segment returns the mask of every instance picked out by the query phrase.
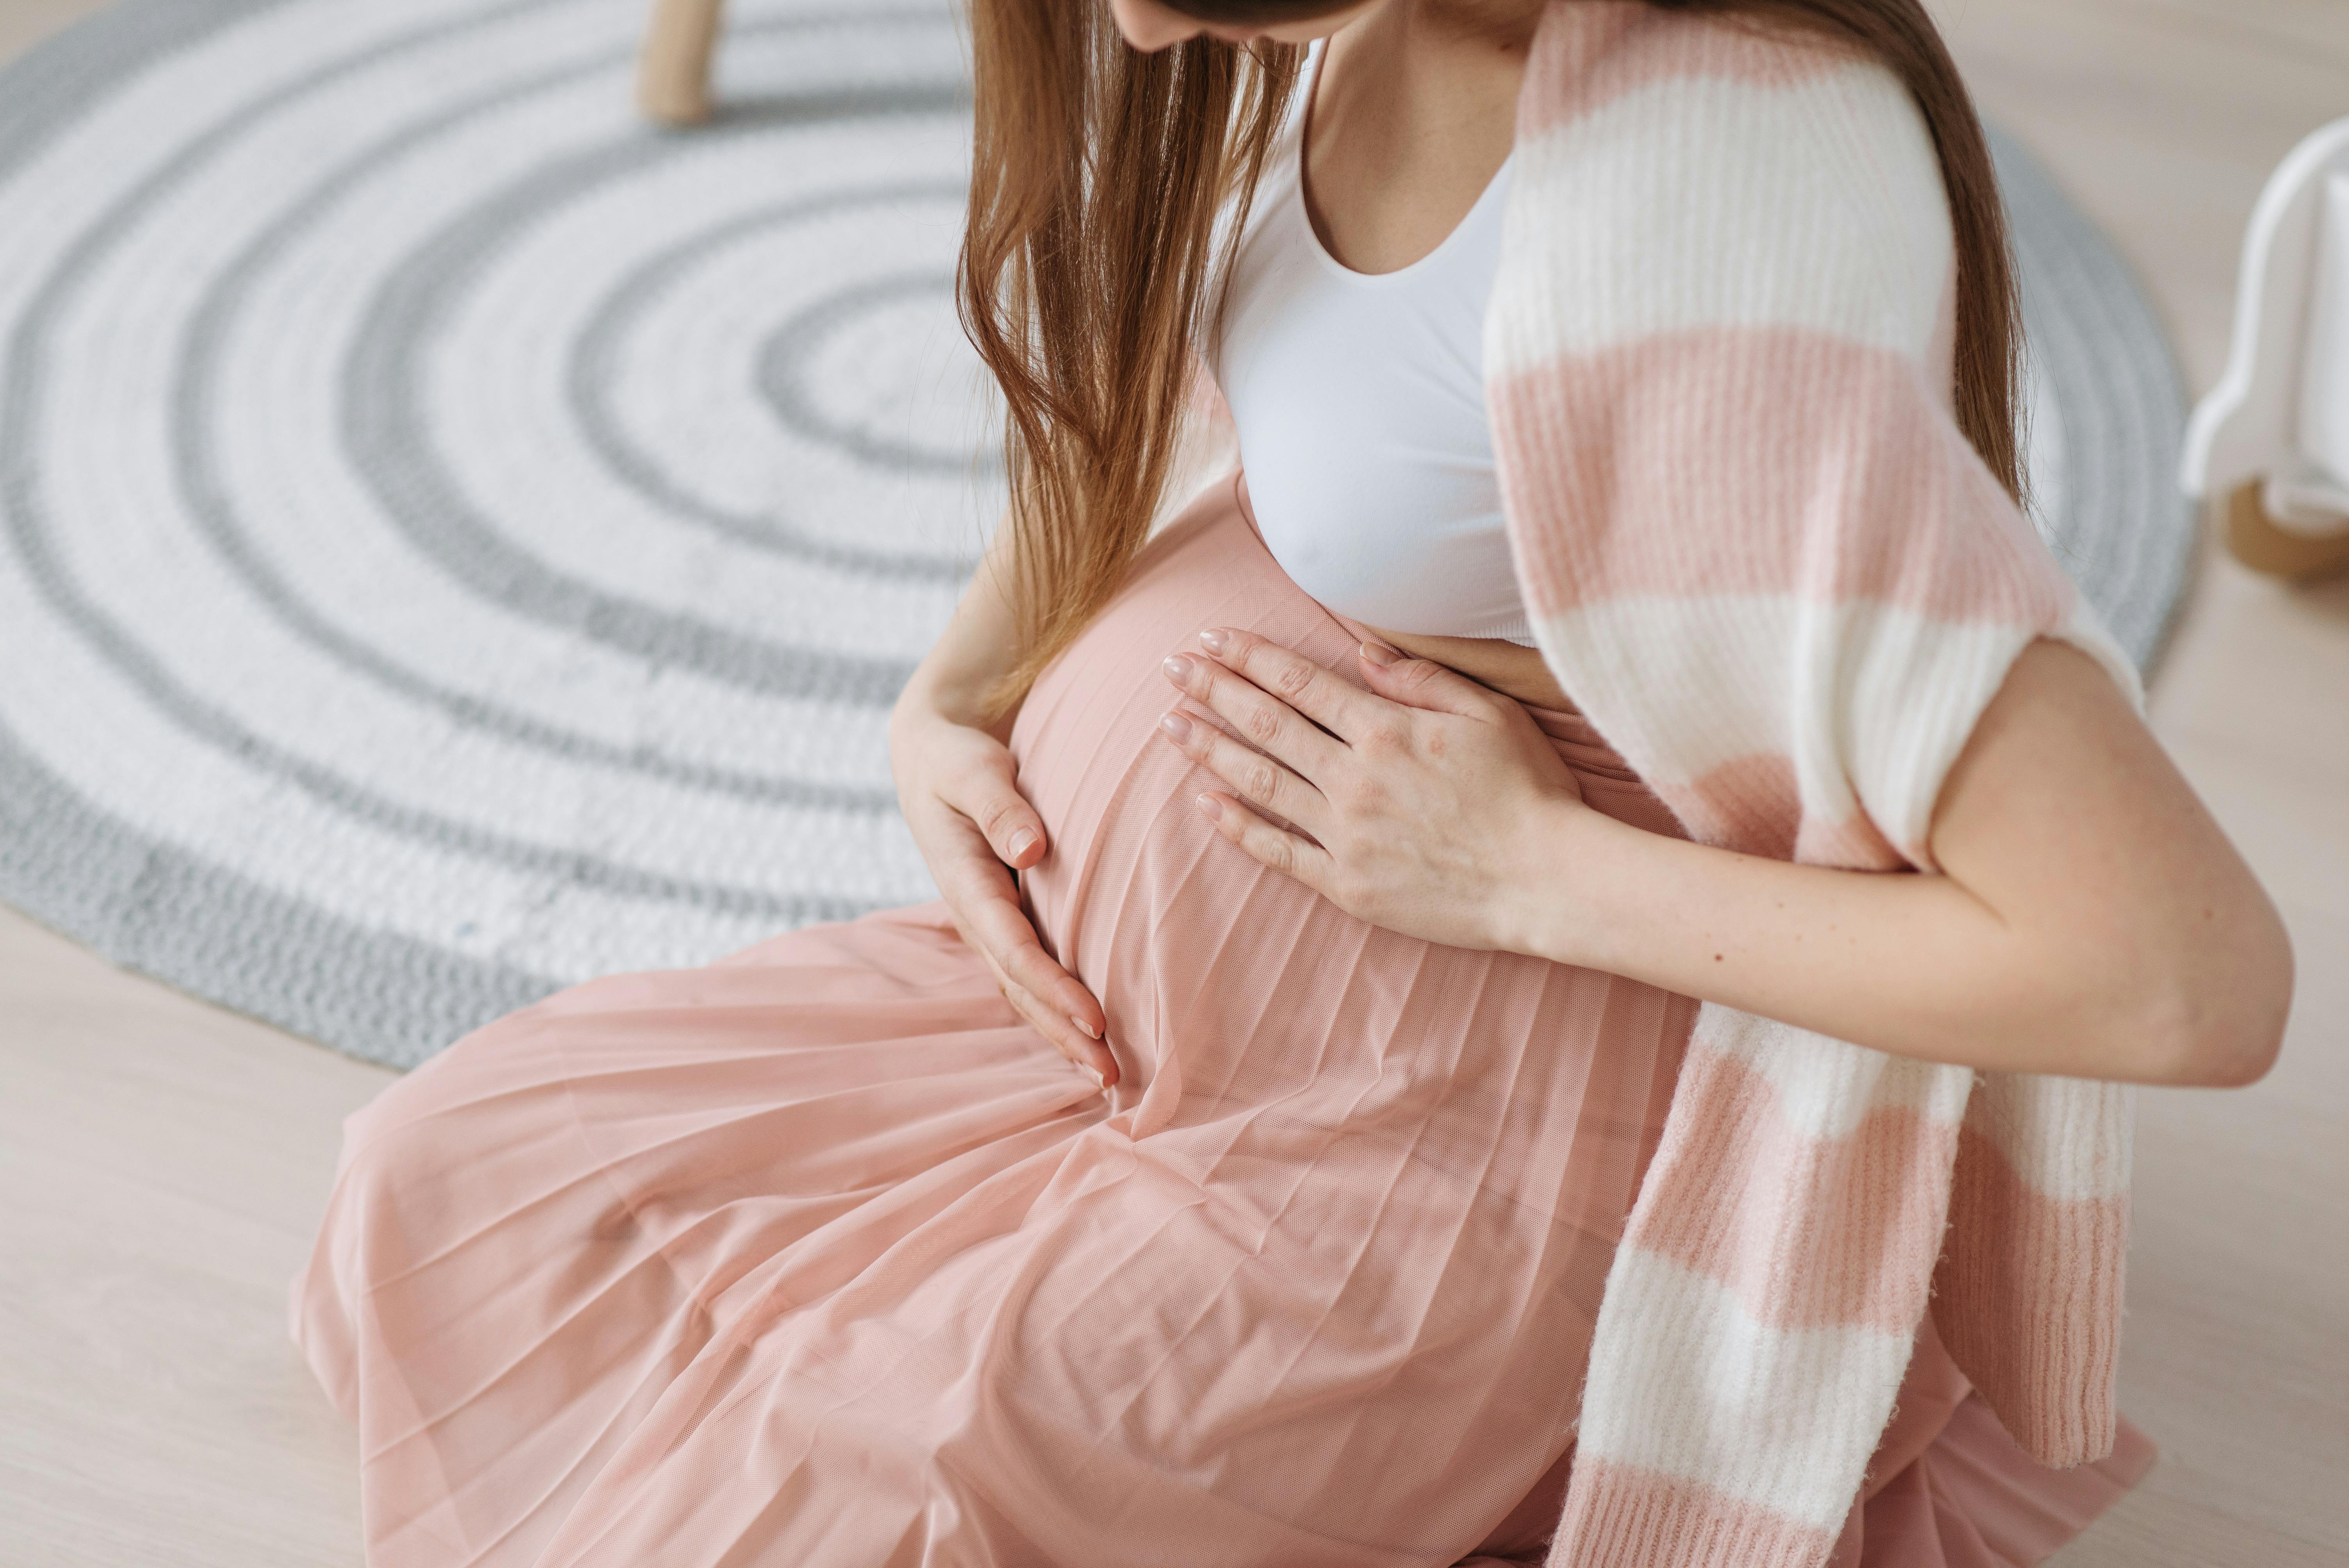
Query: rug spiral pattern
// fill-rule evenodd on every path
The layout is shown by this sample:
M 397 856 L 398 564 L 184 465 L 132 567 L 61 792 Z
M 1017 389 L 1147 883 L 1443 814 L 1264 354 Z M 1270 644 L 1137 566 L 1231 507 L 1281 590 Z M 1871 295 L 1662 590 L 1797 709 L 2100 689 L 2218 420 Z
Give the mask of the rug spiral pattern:
M 133 967 L 361 1057 L 409 1066 L 477 1024 L 591 974 L 700 963 L 787 926 L 926 898 L 933 890 L 894 807 L 885 749 L 887 704 L 945 621 L 1000 501 L 978 366 L 956 328 L 949 287 L 967 167 L 968 89 L 952 13 L 925 1 L 745 0 L 729 11 L 714 125 L 683 135 L 645 127 L 629 101 L 644 6 L 630 0 L 126 0 L 0 72 L 0 898 Z M 2024 158 L 2002 144 L 2033 345 L 2033 471 L 2054 542 L 2134 653 L 2149 657 L 2182 581 L 2191 526 L 2168 490 L 2181 402 L 2160 335 L 2109 249 Z

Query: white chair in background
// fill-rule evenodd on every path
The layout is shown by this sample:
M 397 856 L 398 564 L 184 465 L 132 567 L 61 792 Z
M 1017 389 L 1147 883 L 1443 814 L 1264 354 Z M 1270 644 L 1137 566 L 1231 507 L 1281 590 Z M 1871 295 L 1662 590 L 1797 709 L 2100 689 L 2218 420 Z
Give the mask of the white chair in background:
M 2188 428 L 2181 474 L 2184 489 L 2213 505 L 2229 552 L 2256 570 L 2299 578 L 2349 564 L 2349 118 L 2304 138 L 2271 175 L 2255 208 L 2243 246 L 2230 358 L 2220 383 L 2197 406 Z

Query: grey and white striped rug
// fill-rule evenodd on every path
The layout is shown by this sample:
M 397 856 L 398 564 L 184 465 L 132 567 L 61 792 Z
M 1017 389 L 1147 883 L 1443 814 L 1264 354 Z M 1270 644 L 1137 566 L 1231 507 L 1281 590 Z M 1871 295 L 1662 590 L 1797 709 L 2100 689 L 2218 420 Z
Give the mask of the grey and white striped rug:
M 0 897 L 125 964 L 363 1057 L 412 1065 L 472 1026 L 591 974 L 698 963 L 781 928 L 929 896 L 929 882 L 893 808 L 883 739 L 886 704 L 944 621 L 997 503 L 977 366 L 955 328 L 948 289 L 968 147 L 963 59 L 951 13 L 935 4 L 740 0 L 728 16 L 715 125 L 683 136 L 644 127 L 629 107 L 641 0 L 127 0 L 0 72 Z M 2059 550 L 2134 650 L 2150 654 L 2180 586 L 2191 527 L 2168 487 L 2181 404 L 2164 346 L 2135 289 L 2089 225 L 2021 158 L 2003 147 L 2036 357 L 2034 469 Z

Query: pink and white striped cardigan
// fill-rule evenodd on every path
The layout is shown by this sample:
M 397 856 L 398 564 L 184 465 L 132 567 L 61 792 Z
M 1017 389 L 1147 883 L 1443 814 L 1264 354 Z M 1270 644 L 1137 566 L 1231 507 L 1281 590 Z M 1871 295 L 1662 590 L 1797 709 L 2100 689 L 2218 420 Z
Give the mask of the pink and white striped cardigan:
M 2041 634 L 2085 648 L 2138 701 L 2137 677 L 1962 434 L 1951 415 L 1954 249 L 1936 153 L 1920 109 L 1887 67 L 1822 40 L 1617 0 L 1553 0 L 1537 28 L 1517 110 L 1515 172 L 1484 342 L 1487 401 L 1516 567 L 1545 658 L 1563 686 L 1699 841 L 1841 868 L 1934 870 L 1927 832 L 1940 781 L 2018 653 Z M 1551 1564 L 1805 1568 L 1826 1558 L 1857 1495 L 1929 1305 L 1944 1343 L 2016 1439 L 2040 1462 L 2069 1467 L 2109 1452 L 2134 1099 L 2126 1087 L 1921 1064 L 1707 1005 L 1607 1284 L 1593 1344 L 1569 1492 Z

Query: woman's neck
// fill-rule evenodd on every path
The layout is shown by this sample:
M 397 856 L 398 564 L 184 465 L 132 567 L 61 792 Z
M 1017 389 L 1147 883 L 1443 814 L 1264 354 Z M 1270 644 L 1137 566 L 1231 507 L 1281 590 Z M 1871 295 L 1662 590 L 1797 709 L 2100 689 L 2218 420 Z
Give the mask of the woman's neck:
M 1516 96 L 1539 4 L 1530 0 L 1392 0 L 1329 38 L 1309 103 L 1303 171 L 1307 211 L 1326 250 L 1344 265 L 1367 273 L 1395 271 L 1426 255 L 1456 226 L 1507 157 L 1513 139 Z

